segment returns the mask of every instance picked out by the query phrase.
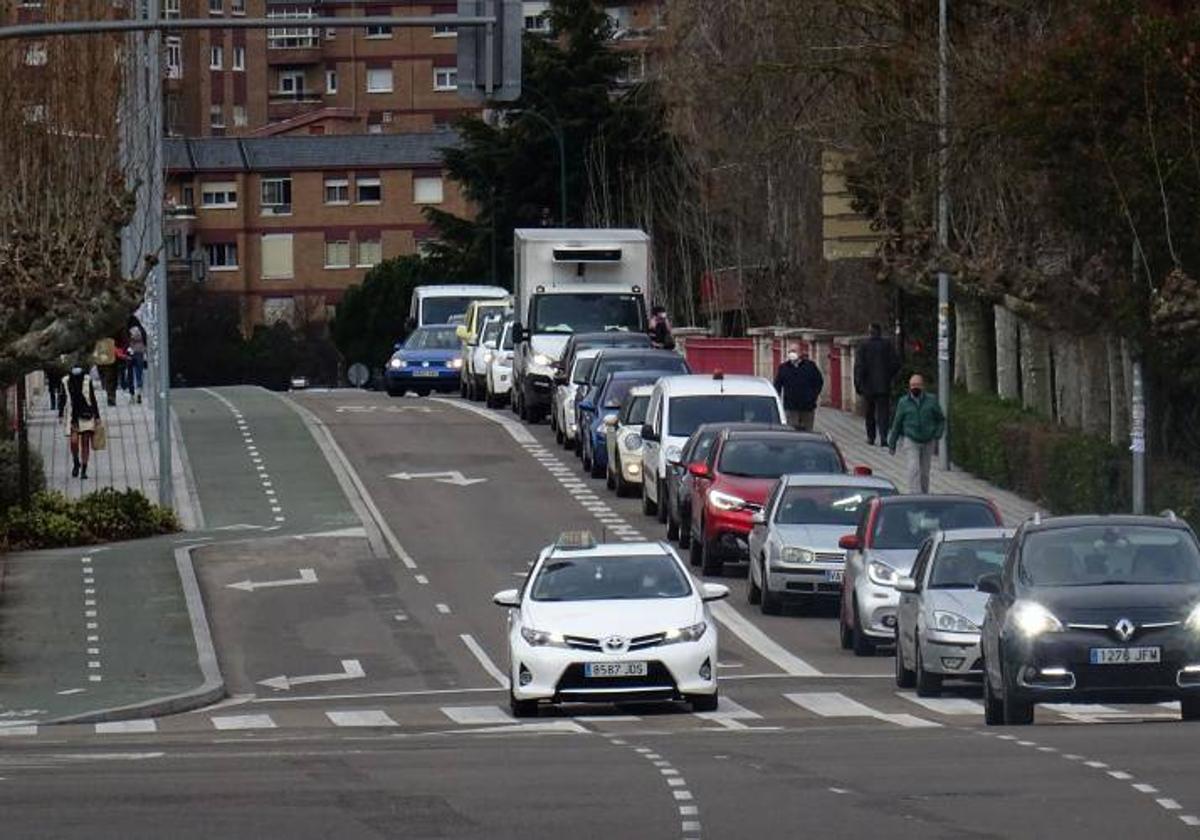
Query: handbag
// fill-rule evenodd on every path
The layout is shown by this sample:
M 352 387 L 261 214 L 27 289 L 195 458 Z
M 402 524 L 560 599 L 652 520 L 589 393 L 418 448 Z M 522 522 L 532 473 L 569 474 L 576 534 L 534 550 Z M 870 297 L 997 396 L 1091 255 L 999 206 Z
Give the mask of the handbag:
M 99 366 L 106 366 L 114 364 L 116 359 L 116 348 L 115 341 L 111 338 L 97 340 L 93 353 L 93 359 L 95 364 Z
M 97 422 L 93 431 L 92 449 L 96 451 L 104 451 L 107 447 L 107 429 L 105 423 Z

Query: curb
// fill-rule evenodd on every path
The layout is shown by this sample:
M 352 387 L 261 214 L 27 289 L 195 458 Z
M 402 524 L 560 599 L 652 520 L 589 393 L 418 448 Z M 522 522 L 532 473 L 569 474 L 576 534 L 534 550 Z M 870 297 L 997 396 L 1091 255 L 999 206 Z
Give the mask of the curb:
M 44 722 L 48 724 L 93 723 L 149 717 L 157 717 L 191 710 L 213 704 L 224 698 L 227 694 L 224 680 L 221 674 L 191 554 L 194 546 L 174 549 L 175 559 L 185 597 L 197 652 L 198 662 L 203 679 L 202 683 L 191 690 L 138 703 L 88 712 Z
M 196 531 L 205 529 L 205 522 L 198 491 L 187 448 L 177 414 L 172 407 L 170 414 L 170 424 L 174 455 L 182 474 L 175 472 L 175 464 L 172 465 L 173 494 L 181 522 L 185 531 Z

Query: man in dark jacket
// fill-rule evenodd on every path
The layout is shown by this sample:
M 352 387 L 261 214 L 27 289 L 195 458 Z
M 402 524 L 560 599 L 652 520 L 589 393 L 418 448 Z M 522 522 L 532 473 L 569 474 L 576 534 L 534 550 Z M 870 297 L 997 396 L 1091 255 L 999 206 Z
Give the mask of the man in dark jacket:
M 788 424 L 797 430 L 812 431 L 814 426 L 815 412 L 824 381 L 820 369 L 806 356 L 793 347 L 787 354 L 787 359 L 778 368 L 774 384 L 782 399 Z
M 882 337 L 882 327 L 874 322 L 870 327 L 870 337 L 863 341 L 857 349 L 854 371 L 854 381 L 856 392 L 864 398 L 866 431 L 869 444 L 874 445 L 877 435 L 881 446 L 887 446 L 887 438 L 890 425 L 890 400 L 892 383 L 899 369 L 899 361 L 891 342 Z

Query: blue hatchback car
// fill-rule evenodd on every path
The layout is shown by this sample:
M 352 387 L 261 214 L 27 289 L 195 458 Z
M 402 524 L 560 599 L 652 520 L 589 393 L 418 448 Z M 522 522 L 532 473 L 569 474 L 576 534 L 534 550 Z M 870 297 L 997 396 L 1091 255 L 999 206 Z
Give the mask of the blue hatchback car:
M 632 387 L 643 385 L 652 385 L 664 376 L 678 375 L 678 371 L 666 370 L 626 370 L 612 373 L 589 395 L 576 405 L 577 414 L 580 420 L 580 443 L 584 469 L 594 478 L 602 478 L 606 475 L 608 452 L 606 436 L 608 430 L 604 422 L 605 415 L 617 413 Z
M 462 365 L 461 342 L 453 325 L 430 325 L 416 328 L 402 344 L 397 344 L 395 352 L 388 361 L 385 372 L 386 389 L 389 396 L 400 396 L 410 390 L 423 397 L 433 391 L 452 392 L 459 390 Z

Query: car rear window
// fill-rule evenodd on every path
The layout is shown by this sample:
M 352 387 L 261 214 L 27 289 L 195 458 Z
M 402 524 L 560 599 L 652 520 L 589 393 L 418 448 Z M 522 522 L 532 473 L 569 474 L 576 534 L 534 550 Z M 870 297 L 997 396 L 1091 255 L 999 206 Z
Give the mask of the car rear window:
M 1026 584 L 1036 586 L 1068 586 L 1142 584 L 1200 584 L 1200 553 L 1191 534 L 1181 529 L 1149 526 L 1098 525 L 1056 528 L 1029 534 L 1022 547 L 1020 578 Z
M 593 367 L 589 378 L 591 383 L 596 384 L 603 382 L 608 375 L 615 372 L 644 370 L 663 371 L 665 375 L 686 374 L 689 370 L 685 359 L 681 356 L 671 353 L 648 353 L 643 356 L 620 357 L 616 358 L 601 356 L 597 357 L 598 361 Z
M 588 382 L 590 373 L 594 364 L 595 358 L 578 359 L 575 365 L 575 372 L 572 380 L 573 384 L 583 384 Z
M 563 557 L 546 560 L 533 583 L 530 597 L 535 601 L 580 601 L 658 599 L 687 597 L 692 591 L 686 575 L 675 561 L 667 555 Z
M 718 471 L 726 475 L 754 478 L 775 478 L 787 474 L 839 473 L 846 471 L 835 447 L 827 441 L 794 439 L 776 437 L 767 439 L 737 438 L 726 440 L 719 454 Z
M 1002 572 L 1010 540 L 1006 538 L 977 540 L 955 540 L 942 543 L 934 559 L 928 585 L 930 589 L 974 589 L 979 578 L 985 575 Z
M 872 498 L 882 495 L 891 495 L 892 491 L 880 488 L 825 486 L 796 486 L 787 488 L 777 510 L 774 521 L 781 524 L 842 525 L 852 528 L 858 524 L 861 512 Z
M 711 423 L 747 422 L 781 423 L 776 397 L 769 396 L 754 396 L 731 394 L 711 394 L 670 398 L 668 435 L 688 438 L 700 425 Z
M 901 549 L 914 550 L 934 531 L 973 528 L 994 528 L 1002 525 L 992 507 L 983 501 L 947 500 L 943 501 L 924 501 L 883 505 L 878 514 L 873 533 L 872 546 L 881 549 Z

